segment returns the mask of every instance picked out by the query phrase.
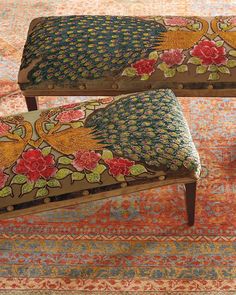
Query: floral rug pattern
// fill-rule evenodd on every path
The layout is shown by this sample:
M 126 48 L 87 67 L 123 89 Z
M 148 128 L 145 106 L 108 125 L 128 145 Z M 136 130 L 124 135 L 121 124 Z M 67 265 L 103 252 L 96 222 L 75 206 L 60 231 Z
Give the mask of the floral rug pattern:
M 236 263 L 235 246 L 236 240 L 235 161 L 235 98 L 178 98 L 181 103 L 202 162 L 203 169 L 197 193 L 196 225 L 191 228 L 187 227 L 184 205 L 184 194 L 182 186 L 172 186 L 123 196 L 53 211 L 6 220 L 0 222 L 0 294 L 41 294 L 135 294 L 234 294 L 236 290 Z M 197 15 L 204 11 L 204 15 L 231 15 L 236 14 L 235 0 L 223 1 L 168 1 L 160 0 L 157 5 L 155 0 L 118 0 L 80 1 L 70 0 L 66 1 L 46 0 L 41 1 L 31 0 L 1 0 L 0 8 L 0 116 L 26 111 L 24 100 L 16 83 L 22 50 L 30 21 L 34 18 L 40 16 L 78 14 L 171 15 L 174 11 L 176 15 Z M 44 97 L 40 99 L 40 108 L 46 108 L 85 100 L 88 98 Z M 171 61 L 170 56 L 162 56 L 167 62 Z M 181 53 L 177 57 L 181 62 Z

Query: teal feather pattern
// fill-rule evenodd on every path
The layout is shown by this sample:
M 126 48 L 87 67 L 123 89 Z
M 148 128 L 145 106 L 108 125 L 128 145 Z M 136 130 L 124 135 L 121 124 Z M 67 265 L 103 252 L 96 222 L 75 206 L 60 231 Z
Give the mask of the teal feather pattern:
M 33 62 L 37 61 L 29 73 L 28 78 L 31 84 L 37 84 L 41 82 L 50 80 L 59 81 L 66 80 L 73 81 L 79 79 L 97 79 L 103 77 L 107 74 L 114 75 L 121 73 L 124 68 L 143 58 L 147 58 L 149 53 L 160 43 L 160 33 L 166 31 L 165 27 L 154 20 L 136 17 L 112 16 L 63 16 L 61 17 L 49 17 L 45 18 L 34 27 L 32 32 L 28 37 L 23 54 L 21 69 L 27 68 Z

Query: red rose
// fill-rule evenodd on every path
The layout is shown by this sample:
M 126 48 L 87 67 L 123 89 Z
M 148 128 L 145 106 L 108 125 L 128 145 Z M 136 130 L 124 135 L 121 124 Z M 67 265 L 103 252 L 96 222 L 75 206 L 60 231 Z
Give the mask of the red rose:
M 41 177 L 47 179 L 53 176 L 54 176 L 58 169 L 54 166 L 55 163 L 53 155 L 48 154 L 50 155 L 44 156 L 41 151 L 42 150 L 36 149 L 30 149 L 22 153 L 22 158 L 18 159 L 16 165 L 13 170 L 16 173 L 22 174 L 26 176 L 31 181 L 36 181 Z
M 8 175 L 4 173 L 2 173 L 4 172 L 0 170 L 0 189 L 2 189 L 4 187 L 7 180 L 9 176 L 10 175 Z
M 194 48 L 190 52 L 191 55 L 200 58 L 202 62 L 202 64 L 206 65 L 217 64 L 215 65 L 225 64 L 227 60 L 225 54 L 226 56 L 226 51 L 224 47 L 222 46 L 217 47 L 215 42 L 213 41 L 204 40 L 195 45 Z
M 143 59 L 138 61 L 132 65 L 136 70 L 139 76 L 140 75 L 147 74 L 149 75 L 151 74 L 155 71 L 154 66 L 155 62 L 156 64 L 156 60 L 152 59 Z
M 130 173 L 130 167 L 134 165 L 134 162 L 123 158 L 112 158 L 114 159 L 109 159 L 105 160 L 105 163 L 109 165 L 109 173 L 113 176 L 115 177 L 119 175 L 129 175 Z
M 2 122 L 0 122 L 0 136 L 2 136 L 8 132 L 11 128 L 12 127 Z
M 183 54 L 181 49 L 170 49 L 165 51 L 160 55 L 160 59 L 164 62 L 169 66 L 178 65 L 182 64 L 183 61 L 185 57 L 185 55 Z
M 76 120 L 82 119 L 86 116 L 85 115 L 84 111 L 80 110 L 71 110 L 67 111 L 64 111 L 57 115 L 56 119 L 61 123 L 68 123 L 74 121 L 78 121 Z
M 83 169 L 92 170 L 96 167 L 99 160 L 100 160 L 101 156 L 99 153 L 95 153 L 94 151 L 84 151 L 81 150 L 77 151 L 75 155 L 75 159 L 73 160 L 72 164 L 78 171 L 82 171 Z

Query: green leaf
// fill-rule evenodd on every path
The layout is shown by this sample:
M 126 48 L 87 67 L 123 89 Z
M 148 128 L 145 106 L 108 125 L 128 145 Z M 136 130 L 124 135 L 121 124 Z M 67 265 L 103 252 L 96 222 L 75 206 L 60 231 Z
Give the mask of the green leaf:
M 88 104 L 95 106 L 99 106 L 101 104 L 98 102 L 91 102 Z
M 35 186 L 35 187 L 39 188 L 44 187 L 47 183 L 48 182 L 44 179 L 40 179 L 36 181 Z
M 219 68 L 215 65 L 210 65 L 208 68 L 208 70 L 212 72 L 216 72 L 218 69 Z
M 92 170 L 93 174 L 94 173 L 102 174 L 106 169 L 106 166 L 101 164 L 98 164 L 95 169 Z
M 45 124 L 45 128 L 48 132 L 49 131 L 53 128 L 54 128 L 55 124 L 51 123 L 47 123 Z
M 78 181 L 84 179 L 85 175 L 85 174 L 78 172 L 74 172 L 70 175 L 72 176 L 72 181 L 76 181 L 74 180 Z
M 194 30 L 198 30 L 200 28 L 200 24 L 198 23 L 194 23 L 192 26 L 192 27 Z
M 100 182 L 100 174 L 98 173 L 88 173 L 90 174 L 86 174 L 86 178 L 88 182 L 93 183 Z
M 236 60 L 228 60 L 227 64 L 226 65 L 230 68 L 232 68 L 236 66 Z
M 120 175 L 122 174 L 119 175 L 114 178 L 119 182 L 124 182 L 125 180 L 125 179 L 124 175 Z
M 218 66 L 218 69 L 221 73 L 230 74 L 230 71 L 227 67 L 223 66 Z
M 61 168 L 63 169 L 59 169 L 57 172 L 55 176 L 55 178 L 60 180 L 61 179 L 65 178 L 66 177 L 73 172 L 71 170 L 66 168 Z
M 220 41 L 216 41 L 215 43 L 217 47 L 219 47 L 223 46 L 224 42 L 223 40 L 218 40 Z
M 141 76 L 141 80 L 148 80 L 150 76 L 148 74 L 144 74 Z
M 148 57 L 148 59 L 158 60 L 156 59 L 158 59 L 158 55 L 157 51 L 154 51 L 150 53 Z
M 72 160 L 70 158 L 63 156 L 58 159 L 58 163 L 62 164 L 67 165 L 72 163 Z
M 177 71 L 181 73 L 184 72 L 188 71 L 188 66 L 186 65 L 181 65 L 177 67 Z
M 177 26 L 171 26 L 173 27 L 169 27 L 168 30 L 169 31 L 176 31 L 180 28 Z
M 21 128 L 14 130 L 14 132 L 13 133 L 21 137 L 23 135 L 23 131 L 22 128 Z
M 207 66 L 203 65 L 199 65 L 201 66 L 197 66 L 196 71 L 197 74 L 204 74 L 207 70 Z
M 36 198 L 47 196 L 49 192 L 47 188 L 41 188 L 37 191 L 36 195 Z
M 165 62 L 163 62 L 161 63 L 156 67 L 163 71 L 165 71 L 169 69 L 169 68 Z
M 21 191 L 22 195 L 28 193 L 32 191 L 34 187 L 34 183 L 32 182 L 29 182 L 25 183 L 22 187 Z
M 201 60 L 199 58 L 195 57 L 191 57 L 188 61 L 188 63 L 191 63 L 197 65 L 201 65 Z
M 100 157 L 104 160 L 108 159 L 112 159 L 113 157 L 113 155 L 111 151 L 107 150 L 103 150 L 102 157 Z
M 42 153 L 44 156 L 48 156 L 46 155 L 50 154 L 51 150 L 51 147 L 45 147 L 42 149 Z
M 23 184 L 27 181 L 27 177 L 25 175 L 17 174 L 19 175 L 15 175 L 12 180 L 11 183 L 12 184 Z
M 229 56 L 230 55 L 234 57 L 236 57 L 236 50 L 230 50 L 229 52 Z
M 227 24 L 225 23 L 220 23 L 219 25 L 221 30 L 225 31 L 229 28 Z
M 94 110 L 95 108 L 95 106 L 88 104 L 87 106 L 86 104 L 86 109 L 89 110 Z
M 8 196 L 12 194 L 12 190 L 10 186 L 8 186 L 4 187 L 4 188 L 0 190 L 0 198 L 3 198 Z
M 215 73 L 211 73 L 209 76 L 208 80 L 217 80 L 221 77 L 220 76 L 218 73 L 214 72 Z
M 122 73 L 122 75 L 130 77 L 133 77 L 137 75 L 137 72 L 135 68 L 131 67 L 127 67 Z
M 131 166 L 130 171 L 131 174 L 135 176 L 139 175 L 148 171 L 146 169 L 143 165 L 140 164 L 135 165 Z
M 61 186 L 60 182 L 56 179 L 49 179 L 51 180 L 47 181 L 47 185 L 52 188 L 57 187 L 61 187 Z
M 84 126 L 84 123 L 80 121 L 78 122 L 73 122 L 69 124 L 73 127 L 71 128 L 79 128 Z M 94 110 L 94 106 L 92 106 L 93 108 Z
M 176 71 L 177 70 L 169 68 L 168 70 L 164 71 L 164 76 L 167 77 L 173 77 L 175 75 Z

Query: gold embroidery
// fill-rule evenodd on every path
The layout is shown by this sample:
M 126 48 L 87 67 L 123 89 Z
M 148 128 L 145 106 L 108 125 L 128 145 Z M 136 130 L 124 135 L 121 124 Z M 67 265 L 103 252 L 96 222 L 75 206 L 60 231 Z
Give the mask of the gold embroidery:
M 228 31 L 234 27 L 236 26 L 234 25 L 229 26 L 227 31 L 223 31 L 219 29 L 218 25 L 219 23 L 219 17 L 215 17 L 211 22 L 211 26 L 213 31 L 218 35 L 226 42 L 231 46 L 231 47 L 236 48 L 236 31 Z
M 201 30 L 197 31 L 183 31 L 185 30 L 172 31 L 162 32 L 160 35 L 160 39 L 161 41 L 156 48 L 158 50 L 179 49 L 188 49 L 194 46 L 202 37 L 204 35 L 208 32 L 209 25 L 207 21 L 203 19 L 198 17 L 194 17 L 194 20 L 196 20 L 200 22 L 202 26 Z

